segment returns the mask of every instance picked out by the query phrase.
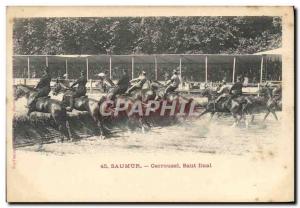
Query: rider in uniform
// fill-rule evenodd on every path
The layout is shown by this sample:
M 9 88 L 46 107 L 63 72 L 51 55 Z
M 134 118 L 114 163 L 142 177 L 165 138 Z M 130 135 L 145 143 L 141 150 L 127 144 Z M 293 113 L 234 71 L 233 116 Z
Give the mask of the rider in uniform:
M 125 93 L 128 88 L 129 84 L 129 76 L 127 70 L 123 70 L 122 76 L 118 81 L 115 88 L 112 91 L 110 95 L 110 99 L 114 100 L 116 95 L 123 94 Z
M 110 78 L 109 73 L 107 70 L 103 73 L 105 74 L 104 79 L 104 84 L 105 82 L 108 86 L 112 87 L 116 86 L 115 85 L 111 79 Z
M 34 93 L 29 97 L 28 101 L 27 106 L 29 108 L 29 112 L 33 107 L 37 98 L 44 97 L 48 96 L 51 90 L 50 85 L 51 80 L 51 76 L 50 76 L 48 67 L 45 67 L 43 70 L 43 75 L 39 82 L 38 83 L 35 87 L 36 93 Z
M 111 79 L 109 78 L 109 74 L 107 70 L 103 73 L 100 73 L 96 76 L 99 76 L 100 80 L 100 82 L 105 93 L 106 92 L 109 90 L 107 87 L 107 86 L 110 87 L 110 88 L 115 86 L 115 85 Z
M 72 84 L 71 87 L 72 88 L 77 85 L 78 85 L 76 89 L 71 93 L 70 100 L 70 107 L 66 109 L 69 111 L 72 111 L 74 106 L 74 99 L 83 96 L 85 96 L 86 92 L 86 86 L 85 86 L 87 82 L 87 77 L 85 75 L 84 71 L 81 71 L 81 75 L 79 79 Z
M 57 79 L 56 82 L 57 84 L 61 84 L 64 89 L 65 87 L 65 89 L 70 87 L 70 84 L 68 79 L 67 78 L 67 74 L 65 74 L 61 77 L 60 75 Z
M 70 87 L 70 83 L 68 79 L 67 80 L 68 75 L 66 74 L 64 74 L 62 80 L 61 78 L 61 83 L 65 88 L 69 88 Z
M 130 83 L 132 83 L 137 82 L 131 86 L 126 92 L 126 94 L 130 94 L 133 91 L 137 89 L 142 89 L 143 85 L 145 84 L 147 80 L 146 73 L 145 71 L 142 71 L 139 77 L 131 80 Z
M 179 78 L 177 70 L 173 70 L 173 74 L 170 80 L 167 81 L 166 86 L 167 86 L 165 90 L 165 96 L 169 93 L 174 92 L 178 87 L 180 83 L 180 78 Z
M 219 90 L 217 92 L 219 95 L 217 99 L 214 101 L 217 103 L 223 98 L 227 97 L 229 94 L 229 89 L 227 85 L 226 86 L 226 81 L 224 78 L 222 81 L 222 85 L 221 85 Z
M 239 77 L 238 75 L 237 80 L 233 85 L 230 90 L 229 94 L 232 95 L 232 98 L 235 98 L 242 95 L 242 91 L 243 85 L 240 75 Z

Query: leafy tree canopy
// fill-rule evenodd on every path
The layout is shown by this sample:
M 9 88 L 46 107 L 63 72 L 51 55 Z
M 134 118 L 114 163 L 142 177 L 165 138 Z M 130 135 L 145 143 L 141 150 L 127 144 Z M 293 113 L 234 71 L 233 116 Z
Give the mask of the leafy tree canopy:
M 219 17 L 124 17 L 102 18 L 39 18 L 15 19 L 13 32 L 14 44 L 14 53 L 27 55 L 42 54 L 54 55 L 55 54 L 142 54 L 181 53 L 209 53 L 213 54 L 224 53 L 252 53 L 281 47 L 282 29 L 281 17 Z

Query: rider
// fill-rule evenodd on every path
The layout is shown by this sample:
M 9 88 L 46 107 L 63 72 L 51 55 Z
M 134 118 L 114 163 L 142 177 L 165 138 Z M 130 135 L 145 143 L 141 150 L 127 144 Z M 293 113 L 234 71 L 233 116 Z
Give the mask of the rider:
M 131 86 L 126 92 L 126 94 L 130 94 L 133 91 L 137 89 L 142 89 L 143 85 L 145 84 L 147 80 L 146 73 L 147 72 L 143 71 L 141 72 L 139 77 L 131 80 L 130 83 L 132 83 L 137 82 Z
M 100 74 L 96 75 L 100 77 L 100 82 L 101 80 L 102 87 L 105 92 L 109 90 L 105 87 L 107 86 L 112 87 L 116 86 L 115 85 L 111 79 L 109 78 L 109 74 L 107 70 L 103 73 L 98 73 Z
M 65 88 L 69 88 L 70 86 L 69 80 L 67 79 L 68 75 L 66 74 L 65 74 L 56 81 L 58 82 Z
M 69 111 L 72 111 L 74 106 L 74 99 L 83 96 L 85 96 L 86 92 L 86 86 L 85 86 L 87 82 L 87 78 L 84 71 L 81 71 L 81 75 L 79 79 L 72 84 L 70 88 L 72 88 L 77 85 L 79 85 L 76 87 L 78 88 L 73 91 L 72 92 L 70 98 L 70 107 L 66 109 Z
M 165 86 L 167 86 L 165 90 L 165 95 L 164 95 L 165 97 L 168 93 L 173 92 L 177 89 L 180 83 L 180 79 L 178 75 L 178 71 L 174 69 L 173 71 L 173 75 L 170 80 L 168 80 Z
M 110 95 L 110 99 L 114 100 L 116 95 L 120 94 L 124 94 L 126 91 L 129 85 L 129 76 L 127 70 L 123 70 L 122 76 L 118 81 L 115 88 L 112 91 Z
M 214 101 L 217 103 L 223 98 L 227 97 L 229 94 L 229 89 L 227 85 L 226 86 L 226 81 L 224 78 L 222 81 L 222 85 L 221 85 L 219 90 L 217 92 L 219 95 L 217 99 Z
M 104 79 L 104 84 L 105 82 L 108 86 L 112 87 L 115 86 L 115 85 L 111 79 L 110 78 L 109 73 L 107 70 L 103 73 L 105 74 Z
M 29 109 L 29 110 L 33 107 L 35 102 L 37 98 L 42 97 L 47 97 L 51 90 L 50 85 L 51 80 L 51 76 L 50 76 L 48 67 L 45 67 L 43 70 L 43 75 L 39 82 L 38 83 L 35 87 L 36 93 L 34 93 L 29 97 L 28 101 L 27 106 Z
M 231 88 L 229 94 L 232 95 L 232 98 L 235 98 L 241 95 L 242 95 L 242 91 L 243 85 L 242 80 L 240 76 L 238 76 L 236 81 Z

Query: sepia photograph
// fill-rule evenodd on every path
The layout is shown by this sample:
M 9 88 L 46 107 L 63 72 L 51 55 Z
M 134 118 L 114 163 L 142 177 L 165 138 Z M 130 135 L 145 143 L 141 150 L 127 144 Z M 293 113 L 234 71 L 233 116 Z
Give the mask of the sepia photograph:
M 84 7 L 80 9 L 75 7 L 8 7 L 7 12 L 7 196 L 7 202 L 294 202 L 294 64 L 294 12 L 292 7 Z

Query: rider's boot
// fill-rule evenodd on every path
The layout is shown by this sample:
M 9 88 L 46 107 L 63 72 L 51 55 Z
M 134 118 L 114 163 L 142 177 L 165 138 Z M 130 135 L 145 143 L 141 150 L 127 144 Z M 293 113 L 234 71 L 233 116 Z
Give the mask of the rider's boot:
M 71 97 L 70 98 L 70 106 L 65 108 L 67 109 L 66 110 L 70 112 L 72 112 L 74 104 L 74 100 L 73 96 Z
M 31 112 L 33 112 L 33 107 L 31 106 L 28 107 L 27 116 L 30 116 Z

